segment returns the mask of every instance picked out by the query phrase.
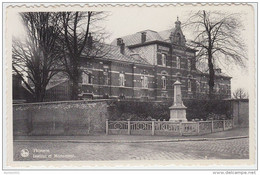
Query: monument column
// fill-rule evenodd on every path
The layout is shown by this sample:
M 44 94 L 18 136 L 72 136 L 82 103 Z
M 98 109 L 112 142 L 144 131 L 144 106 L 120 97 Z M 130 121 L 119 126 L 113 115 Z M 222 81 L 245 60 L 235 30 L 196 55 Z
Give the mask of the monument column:
M 170 120 L 168 121 L 179 122 L 185 122 L 187 121 L 186 116 L 186 111 L 187 107 L 185 107 L 182 100 L 181 87 L 182 84 L 181 83 L 178 79 L 174 84 L 174 101 L 172 106 L 170 108 L 169 106 L 170 112 Z

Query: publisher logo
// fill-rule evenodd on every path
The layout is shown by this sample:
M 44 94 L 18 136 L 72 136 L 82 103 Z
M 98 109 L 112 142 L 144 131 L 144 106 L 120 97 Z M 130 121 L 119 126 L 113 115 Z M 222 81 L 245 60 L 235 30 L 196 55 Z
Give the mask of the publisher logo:
M 20 153 L 23 158 L 24 156 L 24 158 L 29 156 L 29 150 L 27 149 L 22 149 Z

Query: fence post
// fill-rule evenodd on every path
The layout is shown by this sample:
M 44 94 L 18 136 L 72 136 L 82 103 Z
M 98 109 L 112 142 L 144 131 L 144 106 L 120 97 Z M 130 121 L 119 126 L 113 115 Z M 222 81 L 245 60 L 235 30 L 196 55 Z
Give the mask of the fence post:
M 199 127 L 200 122 L 198 120 L 197 125 L 197 134 L 199 135 L 200 130 Z
M 225 131 L 226 130 L 225 125 L 225 118 L 223 121 L 223 131 Z
M 212 120 L 211 123 L 211 131 L 213 134 L 214 130 L 214 120 Z
M 108 119 L 106 119 L 106 135 L 110 134 L 107 132 L 109 131 L 108 128 Z
M 128 135 L 132 134 L 131 133 L 131 128 L 130 119 L 127 119 L 128 123 Z
M 182 122 L 180 122 L 179 125 L 180 136 L 182 136 Z
M 152 136 L 155 135 L 155 119 L 152 119 Z

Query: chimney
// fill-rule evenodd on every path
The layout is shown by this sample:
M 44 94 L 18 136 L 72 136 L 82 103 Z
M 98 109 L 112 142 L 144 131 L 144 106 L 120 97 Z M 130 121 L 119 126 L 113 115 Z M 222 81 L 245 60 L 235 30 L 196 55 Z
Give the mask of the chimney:
M 92 38 L 91 33 L 90 32 L 88 38 L 87 42 L 88 40 L 88 45 L 90 49 L 92 48 L 93 40 L 93 36 Z
M 120 46 L 123 40 L 121 39 L 123 38 L 117 38 L 117 46 Z
M 125 53 L 125 43 L 123 43 L 123 40 L 120 46 L 120 53 L 123 54 Z
M 142 32 L 141 35 L 141 43 L 145 43 L 146 41 L 146 32 Z
M 125 43 L 124 43 L 122 38 L 117 38 L 117 46 L 120 46 L 120 53 L 123 54 L 125 53 Z

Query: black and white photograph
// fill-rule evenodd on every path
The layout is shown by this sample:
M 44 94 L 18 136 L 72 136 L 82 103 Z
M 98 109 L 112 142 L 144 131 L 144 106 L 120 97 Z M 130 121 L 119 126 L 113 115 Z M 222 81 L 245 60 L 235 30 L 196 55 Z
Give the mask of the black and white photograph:
M 255 28 L 256 6 L 250 4 L 224 5 L 185 5 L 171 4 L 144 6 L 90 6 L 54 6 L 35 6 L 31 4 L 24 6 L 6 6 L 5 30 L 6 34 L 6 55 L 4 67 L 6 80 L 6 91 L 3 92 L 6 103 L 5 136 L 7 151 L 4 156 L 6 167 L 21 163 L 25 166 L 47 165 L 64 162 L 64 166 L 77 161 L 91 162 L 92 165 L 104 161 L 122 165 L 126 162 L 132 162 L 139 167 L 148 162 L 150 166 L 161 165 L 152 161 L 166 162 L 170 166 L 180 161 L 185 163 L 217 166 L 218 165 L 227 166 L 231 163 L 238 168 L 241 164 L 254 166 L 256 161 L 256 81 Z

